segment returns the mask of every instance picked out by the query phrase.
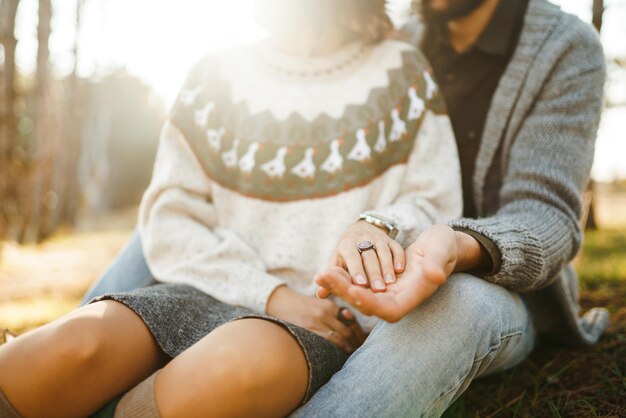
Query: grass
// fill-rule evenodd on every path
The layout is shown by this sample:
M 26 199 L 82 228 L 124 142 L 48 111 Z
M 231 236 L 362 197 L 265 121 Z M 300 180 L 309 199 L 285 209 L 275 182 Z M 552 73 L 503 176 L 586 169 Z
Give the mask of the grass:
M 521 365 L 512 370 L 499 375 L 475 381 L 469 389 L 445 414 L 445 418 L 484 417 L 626 417 L 626 230 L 594 231 L 587 233 L 583 254 L 578 263 L 578 269 L 581 279 L 581 303 L 584 309 L 596 306 L 606 306 L 611 312 L 612 325 L 608 333 L 597 346 L 590 349 L 569 349 L 541 346 Z

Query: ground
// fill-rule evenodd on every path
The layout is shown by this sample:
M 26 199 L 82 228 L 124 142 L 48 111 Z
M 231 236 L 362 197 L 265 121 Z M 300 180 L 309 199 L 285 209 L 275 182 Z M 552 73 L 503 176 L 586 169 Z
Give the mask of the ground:
M 608 197 L 604 193 L 598 203 L 598 220 L 603 229 L 587 233 L 583 252 L 576 265 L 581 276 L 583 308 L 606 306 L 611 312 L 612 325 L 609 332 L 597 346 L 590 349 L 568 349 L 540 346 L 526 362 L 509 372 L 496 376 L 477 380 L 447 413 L 445 417 L 626 417 L 626 203 L 626 199 L 623 194 Z M 4 246 L 3 259 L 0 265 L 0 329 L 7 328 L 20 333 L 52 320 L 77 306 L 83 293 L 102 272 L 129 238 L 134 221 L 134 209 L 81 226 L 77 232 L 62 233 L 50 241 L 38 246 L 20 247 L 9 243 Z

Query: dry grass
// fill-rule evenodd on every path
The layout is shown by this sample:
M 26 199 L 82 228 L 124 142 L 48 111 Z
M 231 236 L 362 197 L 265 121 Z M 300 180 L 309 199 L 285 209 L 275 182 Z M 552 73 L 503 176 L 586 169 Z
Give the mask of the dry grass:
M 582 304 L 585 309 L 595 306 L 607 306 L 611 312 L 612 325 L 608 333 L 598 345 L 590 349 L 569 350 L 552 347 L 540 347 L 519 367 L 497 376 L 477 380 L 446 414 L 447 418 L 454 417 L 626 417 L 626 234 L 626 230 L 599 231 L 588 233 L 583 256 L 579 266 L 582 288 Z

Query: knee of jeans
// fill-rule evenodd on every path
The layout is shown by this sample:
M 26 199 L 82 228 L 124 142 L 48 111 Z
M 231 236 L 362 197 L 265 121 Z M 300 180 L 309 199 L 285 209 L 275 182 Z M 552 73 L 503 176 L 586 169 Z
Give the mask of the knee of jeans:
M 456 323 L 459 328 L 478 331 L 486 329 L 494 329 L 494 325 L 500 324 L 502 318 L 510 311 L 510 303 L 516 303 L 514 297 L 508 290 L 479 278 L 468 274 L 453 274 L 447 281 L 429 300 L 415 310 L 405 318 L 408 322 L 415 321 L 423 321 L 429 317 L 439 321 L 445 321 L 448 327 L 450 323 Z

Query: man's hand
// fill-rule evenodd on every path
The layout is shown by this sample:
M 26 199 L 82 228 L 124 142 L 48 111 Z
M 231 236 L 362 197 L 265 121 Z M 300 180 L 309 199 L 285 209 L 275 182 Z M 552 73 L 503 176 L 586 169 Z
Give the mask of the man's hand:
M 317 276 L 316 283 L 320 286 L 318 297 L 324 298 L 331 293 L 337 295 L 365 314 L 376 316 L 388 322 L 397 322 L 423 302 L 432 296 L 451 274 L 455 271 L 480 267 L 486 257 L 477 241 L 468 235 L 453 230 L 445 225 L 436 225 L 423 232 L 420 236 L 406 251 L 407 263 L 405 272 L 398 276 L 397 282 L 387 286 L 387 290 L 382 293 L 375 293 L 351 283 L 350 277 L 345 270 L 338 268 L 331 269 Z
M 320 300 L 312 297 L 301 295 L 285 286 L 281 286 L 274 291 L 267 304 L 267 310 L 268 314 L 299 326 L 317 334 L 348 353 L 352 353 L 364 342 L 365 338 L 363 331 L 355 320 L 353 313 L 346 309 L 340 311 L 340 307 L 330 300 Z

